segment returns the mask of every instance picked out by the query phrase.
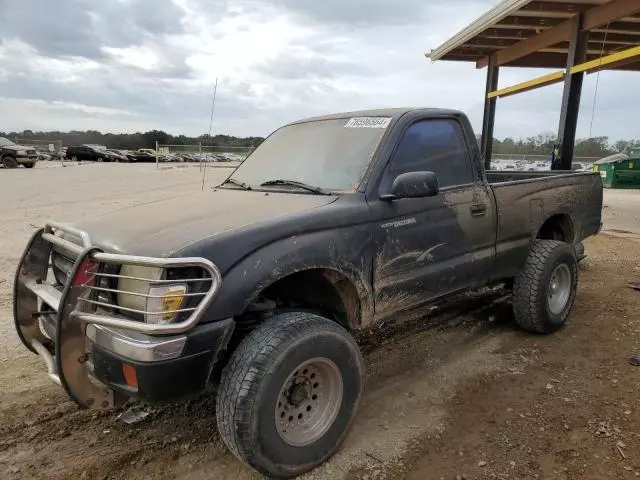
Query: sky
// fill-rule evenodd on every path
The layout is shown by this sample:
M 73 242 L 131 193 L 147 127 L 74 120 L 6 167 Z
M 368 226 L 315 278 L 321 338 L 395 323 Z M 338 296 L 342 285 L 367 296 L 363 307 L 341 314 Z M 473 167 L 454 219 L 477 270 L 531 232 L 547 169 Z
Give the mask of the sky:
M 243 136 L 266 135 L 285 122 L 319 114 L 382 107 L 444 107 L 465 110 L 477 133 L 481 128 L 486 70 L 477 70 L 471 63 L 431 62 L 423 56 L 496 4 L 497 0 L 139 0 L 0 0 L 0 131 L 41 130 L 97 130 L 117 133 L 159 129 L 174 134 L 199 135 L 208 132 L 212 92 L 217 77 L 219 81 L 212 132 Z M 638 73 L 606 72 L 585 77 L 577 137 L 608 136 L 613 140 L 640 137 L 636 112 L 640 112 L 640 97 L 637 93 Z M 557 130 L 563 85 L 554 85 L 498 101 L 495 136 L 519 138 Z M 546 73 L 538 70 L 510 68 L 501 70 L 500 86 L 507 86 Z

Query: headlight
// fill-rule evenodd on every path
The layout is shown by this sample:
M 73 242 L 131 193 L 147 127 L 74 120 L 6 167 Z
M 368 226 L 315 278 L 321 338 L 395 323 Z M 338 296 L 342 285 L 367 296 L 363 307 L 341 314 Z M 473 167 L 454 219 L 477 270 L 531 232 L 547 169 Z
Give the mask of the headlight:
M 156 281 L 164 279 L 165 271 L 161 268 L 128 265 L 124 264 L 121 268 L 118 286 L 117 302 L 119 306 L 146 312 L 144 319 L 147 323 L 162 324 L 172 322 L 176 316 L 175 310 L 179 310 L 183 305 L 186 292 L 186 285 L 178 282 L 169 284 L 165 283 L 157 284 Z

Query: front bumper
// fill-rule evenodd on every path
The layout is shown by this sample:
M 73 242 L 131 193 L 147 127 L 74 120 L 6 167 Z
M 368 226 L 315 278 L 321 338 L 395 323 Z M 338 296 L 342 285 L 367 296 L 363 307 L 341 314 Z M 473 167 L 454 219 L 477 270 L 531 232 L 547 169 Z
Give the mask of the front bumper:
M 204 258 L 155 258 L 108 254 L 94 247 L 88 234 L 64 225 L 50 223 L 34 234 L 19 263 L 14 286 L 14 319 L 17 332 L 26 347 L 44 359 L 50 379 L 63 387 L 70 397 L 81 406 L 97 409 L 107 409 L 122 405 L 130 395 L 155 401 L 190 395 L 204 388 L 220 351 L 225 348 L 233 329 L 233 319 L 204 324 L 198 324 L 220 289 L 221 279 L 217 268 Z M 134 320 L 117 312 L 117 305 L 105 310 L 99 296 L 99 279 L 111 275 L 100 270 L 100 264 L 128 264 L 166 268 L 199 267 L 206 275 L 179 281 L 210 285 L 201 293 L 190 293 L 202 299 L 191 307 L 173 310 L 182 316 L 176 323 L 152 324 Z M 60 284 L 53 273 L 53 245 L 75 255 L 75 262 L 64 285 Z M 64 235 L 70 235 L 81 241 L 81 246 L 65 239 Z M 167 283 L 173 280 L 156 280 Z
M 198 326 L 183 335 L 155 338 L 142 334 L 131 338 L 128 333 L 107 328 L 87 326 L 87 337 L 91 343 L 89 346 L 91 362 L 89 367 L 93 376 L 102 383 L 124 395 L 131 396 L 150 402 L 163 402 L 196 395 L 205 389 L 219 355 L 226 346 L 233 331 L 234 323 L 232 318 Z
M 36 156 L 16 156 L 16 161 L 20 164 L 34 164 L 38 161 L 38 157 Z

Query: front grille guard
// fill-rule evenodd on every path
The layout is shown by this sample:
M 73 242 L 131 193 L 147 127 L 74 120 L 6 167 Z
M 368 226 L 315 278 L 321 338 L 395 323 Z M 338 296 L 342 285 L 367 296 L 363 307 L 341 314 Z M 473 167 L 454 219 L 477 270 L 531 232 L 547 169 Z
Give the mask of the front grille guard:
M 91 362 L 87 354 L 85 331 L 87 323 L 139 332 L 151 335 L 177 334 L 189 330 L 199 322 L 219 291 L 221 284 L 221 275 L 214 264 L 203 258 L 157 258 L 105 253 L 93 246 L 88 233 L 63 224 L 49 222 L 44 228 L 37 231 L 32 237 L 19 263 L 14 284 L 14 320 L 18 335 L 27 348 L 43 357 L 50 379 L 64 388 L 72 399 L 82 406 L 94 409 L 108 409 L 121 405 L 127 399 L 123 395 L 108 388 L 96 381 L 90 373 Z M 185 279 L 175 280 L 181 283 L 196 282 L 210 282 L 210 287 L 203 296 L 196 307 L 178 310 L 189 314 L 183 321 L 169 324 L 151 324 L 114 316 L 94 313 L 97 306 L 91 296 L 94 286 L 85 280 L 102 274 L 93 268 L 100 263 L 114 263 L 164 268 L 201 267 L 210 278 Z M 67 282 L 62 290 L 47 282 L 53 245 L 70 253 L 77 257 Z M 47 338 L 39 324 L 44 319 L 55 319 L 55 338 Z M 80 240 L 81 246 L 57 234 L 62 233 Z

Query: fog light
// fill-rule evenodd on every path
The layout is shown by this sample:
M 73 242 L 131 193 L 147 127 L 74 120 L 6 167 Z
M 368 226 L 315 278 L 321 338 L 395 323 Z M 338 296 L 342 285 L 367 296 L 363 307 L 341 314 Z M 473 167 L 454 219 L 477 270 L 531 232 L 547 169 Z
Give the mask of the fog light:
M 149 296 L 146 303 L 146 318 L 146 323 L 160 324 L 169 323 L 173 321 L 176 315 L 176 311 L 182 307 L 186 290 L 186 285 L 175 285 L 152 286 L 149 289 Z

